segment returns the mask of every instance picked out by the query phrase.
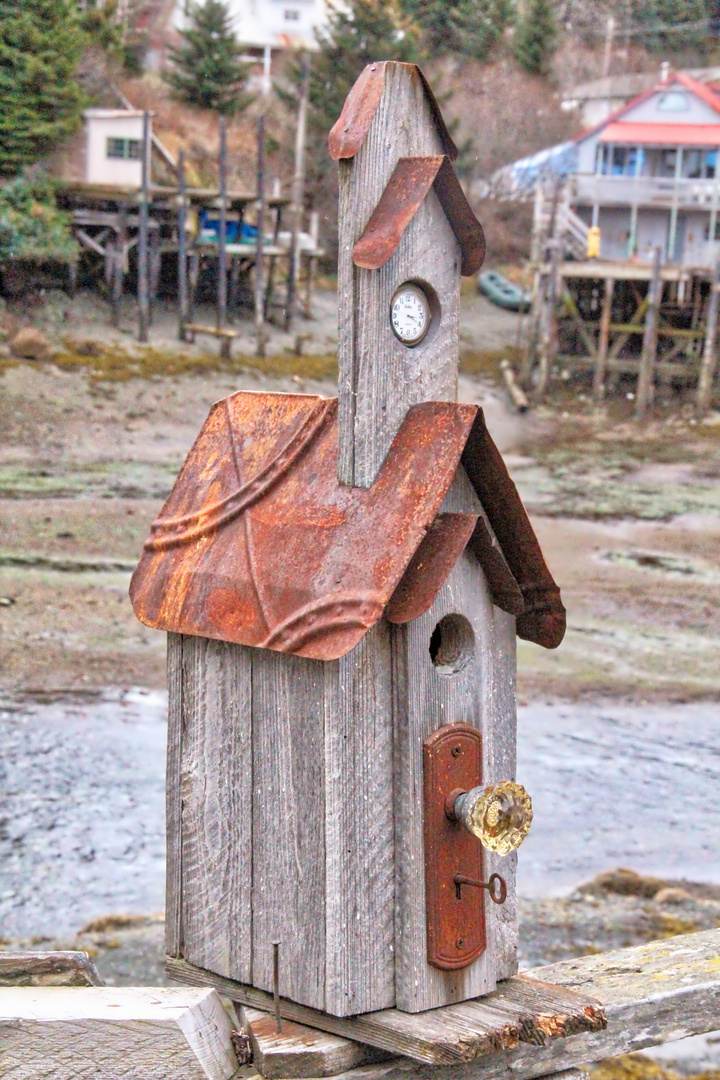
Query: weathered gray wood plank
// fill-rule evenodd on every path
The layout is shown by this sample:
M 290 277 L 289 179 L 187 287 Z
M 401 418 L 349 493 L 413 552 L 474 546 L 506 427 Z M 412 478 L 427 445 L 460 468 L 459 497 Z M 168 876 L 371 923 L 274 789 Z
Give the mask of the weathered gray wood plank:
M 86 1077 L 96 1080 L 161 1080 L 182 1076 L 184 1080 L 230 1080 L 239 1065 L 232 1045 L 231 1021 L 214 990 L 192 990 L 161 987 L 24 988 L 0 989 L 0 1074 L 8 1080 L 36 1080 L 47 1077 L 56 1080 L 75 1080 Z
M 324 755 L 325 665 L 321 662 L 264 650 L 252 650 L 253 795 L 244 804 L 244 814 L 252 804 L 253 830 L 253 984 L 269 991 L 273 986 L 273 942 L 280 941 L 280 993 L 320 1010 L 325 1007 L 325 854 Z
M 34 952 L 27 951 L 17 952 L 4 952 L 0 953 L 0 986 L 100 986 L 104 985 L 95 966 L 86 952 L 76 951 Z
M 252 874 L 252 826 L 248 808 L 251 804 L 253 783 L 251 733 L 251 672 L 250 649 L 242 646 L 187 635 L 183 640 L 183 655 L 181 779 L 182 815 L 182 954 L 191 962 L 245 982 L 252 979 L 251 900 Z
M 168 955 L 181 956 L 182 930 L 181 898 L 182 894 L 182 809 L 181 786 L 182 724 L 182 634 L 168 633 L 167 638 L 168 722 L 166 776 L 166 885 L 165 948 Z
M 339 337 L 338 341 L 340 432 L 339 479 L 344 483 L 371 486 L 409 406 L 426 400 L 456 400 L 459 310 L 460 254 L 456 239 L 434 192 L 430 192 L 388 263 L 379 270 L 364 270 L 352 264 L 352 248 L 362 233 L 400 157 L 443 154 L 443 146 L 419 77 L 407 66 L 390 63 L 386 65 L 385 91 L 363 146 L 353 160 L 340 162 L 339 269 Z M 394 338 L 389 321 L 389 304 L 398 285 L 411 278 L 428 282 L 439 296 L 441 315 L 422 344 L 410 350 Z
M 405 671 L 405 678 L 399 679 L 396 706 L 396 848 L 397 854 L 396 1007 L 414 1013 L 471 998 L 494 989 L 496 981 L 517 971 L 513 925 L 507 915 L 515 907 L 515 859 L 484 852 L 485 874 L 500 873 L 508 884 L 508 899 L 502 908 L 486 900 L 487 950 L 470 966 L 457 972 L 442 972 L 428 965 L 426 958 L 426 915 L 423 819 L 423 740 L 444 724 L 462 722 L 479 726 L 483 733 L 483 781 L 492 784 L 515 773 L 511 730 L 515 716 L 512 693 L 496 693 L 494 615 L 505 615 L 494 608 L 480 566 L 472 552 L 466 549 L 428 612 L 410 623 L 393 629 L 395 671 Z M 429 649 L 432 631 L 444 616 L 461 614 L 471 623 L 472 635 L 465 664 L 455 674 L 433 664 Z
M 393 750 L 390 627 L 384 620 L 372 627 L 353 651 L 337 662 L 337 699 L 329 698 L 325 745 L 326 765 L 327 911 L 326 1010 L 341 1016 L 387 1008 L 394 1004 L 394 888 Z
M 595 1030 L 604 1023 L 602 1012 L 591 996 L 553 987 L 529 986 L 527 976 L 517 976 L 505 982 L 500 991 L 482 998 L 418 1014 L 411 1014 L 394 1009 L 348 1018 L 326 1015 L 281 998 L 281 1014 L 289 1019 L 433 1065 L 465 1062 L 502 1050 L 506 1051 L 525 1041 L 539 1046 L 548 1039 L 582 1029 Z M 212 985 L 236 1001 L 267 1012 L 272 1006 L 272 997 L 254 988 L 240 985 L 177 960 L 168 959 L 166 970 L 172 978 L 198 985 Z
M 609 1057 L 720 1028 L 720 929 L 651 942 L 645 945 L 567 961 L 526 972 L 503 983 L 501 991 L 532 978 L 573 990 L 603 1004 L 607 1021 L 606 1029 L 548 1041 L 544 1046 L 520 1043 L 513 1049 L 480 1056 L 468 1063 L 449 1066 L 410 1063 L 405 1056 L 381 1065 L 361 1067 L 344 1074 L 347 1080 L 511 1080 L 529 1080 Z M 380 1037 L 386 1049 L 392 1037 L 387 1030 L 378 1036 L 387 1015 L 403 1016 L 395 1013 L 342 1020 L 297 1013 L 297 1007 L 283 1001 L 283 1012 L 313 1027 L 320 1020 L 337 1033 L 376 1045 Z M 167 970 L 185 981 L 202 982 L 204 973 L 189 970 L 179 962 L 170 960 Z M 222 988 L 233 997 L 248 992 L 223 982 Z M 424 1016 L 409 1016 L 411 1025 L 420 1025 L 427 1034 Z M 447 1010 L 439 1010 L 429 1016 L 439 1017 Z M 406 1055 L 408 1038 L 405 1034 L 403 1048 Z
M 288 1021 L 283 1021 L 281 1033 L 276 1031 L 274 1016 L 251 1008 L 237 1005 L 236 1010 L 240 1023 L 249 1036 L 253 1053 L 253 1065 L 266 1080 L 281 1078 L 332 1076 L 362 1064 L 380 1060 L 386 1055 L 374 1048 Z

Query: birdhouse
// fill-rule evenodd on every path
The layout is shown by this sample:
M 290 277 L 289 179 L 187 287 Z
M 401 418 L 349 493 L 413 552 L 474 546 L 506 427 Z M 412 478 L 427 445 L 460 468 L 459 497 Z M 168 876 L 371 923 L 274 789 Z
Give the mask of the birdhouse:
M 167 953 L 248 990 L 274 990 L 274 945 L 278 945 L 278 992 L 286 999 L 340 1017 L 393 1008 L 416 1012 L 483 995 L 516 970 L 515 850 L 530 826 L 531 799 L 515 779 L 515 634 L 550 648 L 560 644 L 566 615 L 524 509 L 477 406 L 456 403 L 460 274 L 475 274 L 484 256 L 483 234 L 452 168 L 456 151 L 429 87 L 417 66 L 389 62 L 370 65 L 355 84 L 328 142 L 340 169 L 339 398 L 271 393 L 236 393 L 214 405 L 148 538 L 130 589 L 135 611 L 143 623 L 169 632 L 169 692 Z

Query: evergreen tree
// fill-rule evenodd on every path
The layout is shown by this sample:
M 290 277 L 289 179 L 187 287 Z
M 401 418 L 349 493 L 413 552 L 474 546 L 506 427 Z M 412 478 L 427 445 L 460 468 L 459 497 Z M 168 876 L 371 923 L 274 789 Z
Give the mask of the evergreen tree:
M 516 58 L 522 67 L 531 74 L 546 74 L 556 44 L 557 29 L 552 0 L 525 0 L 524 8 L 517 21 L 513 43 L 513 47 Z
M 508 22 L 512 11 L 511 0 L 402 0 L 403 8 L 421 29 L 430 51 L 434 53 L 457 53 L 479 59 L 485 59 Z
M 75 81 L 75 74 L 86 40 L 79 19 L 76 0 L 1 0 L 0 12 L 0 176 L 12 176 L 50 152 L 76 130 L 82 121 L 83 93 Z
M 639 39 L 647 48 L 660 53 L 689 49 L 702 50 L 707 47 L 714 7 L 708 0 L 632 0 L 631 11 L 636 27 L 641 33 Z
M 232 28 L 232 20 L 227 3 L 222 0 L 204 0 L 189 5 L 190 25 L 181 32 L 183 43 L 169 53 L 173 67 L 164 76 L 179 99 L 193 106 L 214 110 L 223 115 L 232 115 L 246 108 L 253 98 L 243 91 L 251 68 L 240 60 L 243 49 Z
M 327 157 L 327 134 L 340 115 L 347 94 L 361 72 L 368 63 L 385 60 L 415 63 L 423 59 L 417 30 L 392 0 L 350 0 L 341 7 L 330 7 L 328 25 L 318 38 L 319 52 L 312 59 L 309 87 L 309 120 L 310 138 L 321 144 L 323 159 Z

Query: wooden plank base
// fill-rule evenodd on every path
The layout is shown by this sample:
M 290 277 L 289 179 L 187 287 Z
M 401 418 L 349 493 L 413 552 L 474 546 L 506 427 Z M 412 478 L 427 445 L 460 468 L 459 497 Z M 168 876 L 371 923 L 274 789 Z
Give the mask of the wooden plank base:
M 605 1008 L 608 1026 L 600 1032 L 580 1033 L 569 1038 L 549 1040 L 543 1047 L 520 1043 L 515 1049 L 493 1053 L 467 1064 L 435 1066 L 409 1062 L 406 1057 L 396 1057 L 386 1063 L 355 1068 L 341 1075 L 337 1080 L 530 1080 L 541 1077 L 551 1080 L 578 1080 L 577 1067 L 622 1054 L 720 1029 L 720 928 L 653 942 L 640 946 L 562 962 L 527 973 L 552 984 L 596 994 Z
M 45 1076 L 54 1080 L 77 1080 L 88 1076 L 98 1080 L 165 1080 L 172 1076 L 187 1080 L 230 1080 L 239 1067 L 232 1043 L 232 1025 L 214 989 L 195 990 L 160 987 L 13 987 L 0 990 L 0 1075 L 11 1080 L 39 1080 Z
M 422 1062 L 435 1065 L 469 1062 L 484 1055 L 515 1049 L 521 1042 L 541 1046 L 549 1039 L 602 1030 L 605 1020 L 602 1008 L 592 996 L 539 982 L 524 975 L 505 980 L 496 992 L 482 998 L 415 1014 L 406 1013 L 393 1009 L 347 1018 L 334 1017 L 281 998 L 281 1013 L 285 1018 Z M 166 971 L 174 980 L 197 985 L 211 985 L 235 1001 L 269 1012 L 273 1009 L 271 995 L 195 967 L 182 960 L 167 958 Z
M 359 1065 L 384 1060 L 388 1055 L 372 1047 L 285 1020 L 280 1033 L 276 1031 L 275 1018 L 270 1014 L 236 1004 L 235 1008 L 240 1025 L 249 1036 L 253 1053 L 253 1064 L 260 1074 L 268 1080 L 277 1078 L 322 1077 L 333 1076 Z

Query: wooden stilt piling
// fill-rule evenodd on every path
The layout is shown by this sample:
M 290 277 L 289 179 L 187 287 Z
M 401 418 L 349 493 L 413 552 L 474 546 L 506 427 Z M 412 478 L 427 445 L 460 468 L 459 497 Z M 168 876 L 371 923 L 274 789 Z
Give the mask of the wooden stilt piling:
M 227 120 L 225 116 L 220 116 L 219 177 L 219 195 L 220 207 L 218 241 L 218 272 L 217 295 L 217 325 L 218 331 L 224 329 L 227 321 Z M 225 359 L 229 354 L 230 344 L 229 339 L 222 337 L 220 347 L 220 353 Z
M 139 215 L 138 258 L 138 283 L 139 341 L 143 343 L 148 342 L 149 315 L 148 286 L 148 275 L 149 189 L 149 155 L 150 149 L 149 126 L 150 117 L 147 109 L 143 115 L 142 164 L 142 173 Z
M 257 184 L 257 195 L 258 199 L 257 222 L 256 253 L 254 295 L 256 342 L 256 352 L 258 356 L 265 356 L 264 291 L 263 264 L 265 195 L 264 191 L 265 145 L 265 119 L 264 107 L 258 118 Z
M 301 230 L 304 196 L 305 168 L 305 150 L 309 88 L 309 57 L 305 52 L 302 59 L 302 63 L 295 150 L 295 168 L 291 195 L 292 205 L 292 227 L 289 257 L 285 320 L 285 332 L 291 331 L 296 298 L 299 264 L 298 235 Z
M 593 381 L 593 396 L 596 403 L 602 402 L 605 394 L 605 380 L 608 352 L 612 306 L 615 284 L 615 279 L 608 276 L 605 280 L 605 288 L 600 326 L 596 363 Z
M 181 341 L 185 341 L 185 332 L 184 327 L 188 319 L 187 240 L 187 221 L 185 159 L 185 151 L 180 149 L 178 159 L 178 216 L 177 223 L 178 245 L 178 295 L 179 325 L 178 334 Z
M 551 367 L 557 350 L 556 315 L 556 305 L 558 285 L 560 251 L 557 243 L 553 242 L 551 247 L 550 262 L 550 269 L 547 287 L 540 351 L 538 381 L 535 392 L 536 401 L 541 401 L 545 395 Z
M 652 275 L 649 285 L 648 300 L 636 396 L 635 416 L 641 420 L 654 402 L 654 389 L 655 367 L 657 355 L 657 333 L 658 311 L 662 295 L 661 268 L 661 248 L 656 246 L 653 253 Z
M 704 415 L 710 407 L 712 399 L 713 385 L 717 364 L 716 342 L 717 334 L 718 300 L 720 292 L 720 261 L 715 265 L 708 302 L 705 337 L 697 393 L 697 411 L 699 415 Z
M 121 315 L 121 305 L 125 270 L 126 266 L 127 228 L 127 212 L 126 207 L 122 206 L 118 215 L 118 225 L 115 248 L 112 287 L 112 323 L 117 329 L 120 325 Z

